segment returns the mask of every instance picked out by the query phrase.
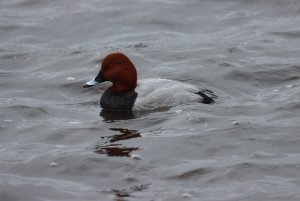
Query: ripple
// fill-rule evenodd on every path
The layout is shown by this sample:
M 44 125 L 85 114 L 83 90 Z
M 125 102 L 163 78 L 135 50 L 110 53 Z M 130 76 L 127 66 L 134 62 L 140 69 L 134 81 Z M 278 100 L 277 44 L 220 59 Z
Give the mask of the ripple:
M 287 31 L 277 32 L 272 32 L 271 34 L 282 37 L 288 39 L 299 39 L 300 37 L 300 30 L 295 30 L 291 31 Z
M 268 70 L 261 70 L 253 72 L 241 70 L 234 70 L 230 72 L 225 75 L 225 79 L 240 81 L 251 83 L 256 83 L 256 85 L 269 86 L 279 85 L 291 82 L 292 81 L 298 80 L 299 78 L 298 74 L 300 73 L 300 66 L 290 66 L 284 69 Z

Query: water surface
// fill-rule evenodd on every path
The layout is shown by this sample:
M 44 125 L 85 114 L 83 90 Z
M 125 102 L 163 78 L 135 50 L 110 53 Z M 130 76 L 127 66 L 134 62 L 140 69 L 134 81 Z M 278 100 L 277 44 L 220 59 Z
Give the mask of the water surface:
M 275 200 L 296 201 L 300 199 L 300 137 L 299 133 L 300 85 L 299 79 L 300 67 L 300 2 L 296 0 L 252 0 L 189 0 L 118 0 L 114 1 L 98 0 L 63 0 L 57 1 L 35 0 L 1 0 L 0 5 L 0 201 L 84 200 L 177 201 L 185 200 L 222 201 L 248 201 Z M 182 105 L 162 110 L 119 115 L 100 112 L 99 99 L 106 85 L 83 90 L 82 85 L 97 73 L 101 59 L 107 54 L 116 51 L 121 51 L 130 57 L 137 67 L 139 78 L 160 77 L 190 83 L 215 92 L 219 97 L 216 104 L 208 105 L 197 103 Z

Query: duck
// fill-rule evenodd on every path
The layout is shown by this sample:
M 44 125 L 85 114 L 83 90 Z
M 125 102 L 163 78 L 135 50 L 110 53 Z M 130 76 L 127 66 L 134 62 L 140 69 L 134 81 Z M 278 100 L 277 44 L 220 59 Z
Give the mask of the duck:
M 137 71 L 131 60 L 124 54 L 120 52 L 115 52 L 107 55 L 102 61 L 101 67 L 95 78 L 87 82 L 82 86 L 85 88 L 92 87 L 100 83 L 106 82 L 108 81 L 112 83 L 103 93 L 100 100 L 100 105 L 103 110 L 112 111 L 130 111 L 153 110 L 164 108 L 169 108 L 178 105 L 196 102 L 207 104 L 211 104 L 215 102 L 216 95 L 210 90 L 201 90 L 196 86 L 191 84 L 183 83 L 179 81 L 160 78 L 150 78 L 139 80 L 137 78 Z

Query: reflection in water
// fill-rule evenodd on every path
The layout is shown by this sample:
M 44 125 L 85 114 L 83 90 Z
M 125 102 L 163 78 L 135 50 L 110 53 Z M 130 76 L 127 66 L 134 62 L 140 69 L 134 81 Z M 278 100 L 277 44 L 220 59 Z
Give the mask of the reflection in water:
M 103 110 L 100 112 L 100 116 L 104 118 L 104 121 L 108 122 L 112 122 L 116 120 L 126 120 L 135 118 L 135 114 L 131 111 L 113 111 L 107 110 Z
M 117 131 L 122 134 L 110 136 L 101 137 L 97 144 L 95 148 L 95 153 L 101 154 L 105 154 L 109 156 L 114 156 L 129 157 L 131 152 L 139 149 L 139 147 L 122 147 L 122 144 L 118 143 L 114 143 L 116 142 L 133 138 L 141 137 L 140 133 L 136 130 L 131 130 L 119 128 L 111 128 L 109 129 L 113 131 Z
M 112 194 L 116 196 L 118 201 L 121 200 L 119 201 L 123 200 L 121 201 L 125 200 L 121 198 L 127 197 L 131 197 L 133 196 L 132 194 L 136 192 L 141 192 L 149 188 L 150 184 L 141 184 L 143 185 L 133 186 L 128 187 L 130 188 L 122 189 L 113 189 L 106 191 L 102 191 L 107 194 Z

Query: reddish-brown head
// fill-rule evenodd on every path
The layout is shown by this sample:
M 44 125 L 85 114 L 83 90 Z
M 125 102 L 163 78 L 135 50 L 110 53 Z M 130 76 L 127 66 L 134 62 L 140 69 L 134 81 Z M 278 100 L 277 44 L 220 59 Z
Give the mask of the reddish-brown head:
M 137 73 L 135 67 L 128 57 L 126 56 L 122 53 L 116 52 L 117 53 L 112 53 L 108 55 L 103 59 L 102 63 L 101 68 L 97 76 L 94 80 L 87 83 L 84 87 L 87 87 L 95 85 L 95 83 L 98 83 L 106 81 L 111 81 L 113 84 L 108 90 L 115 92 L 124 92 L 132 90 L 134 90 L 137 84 Z

